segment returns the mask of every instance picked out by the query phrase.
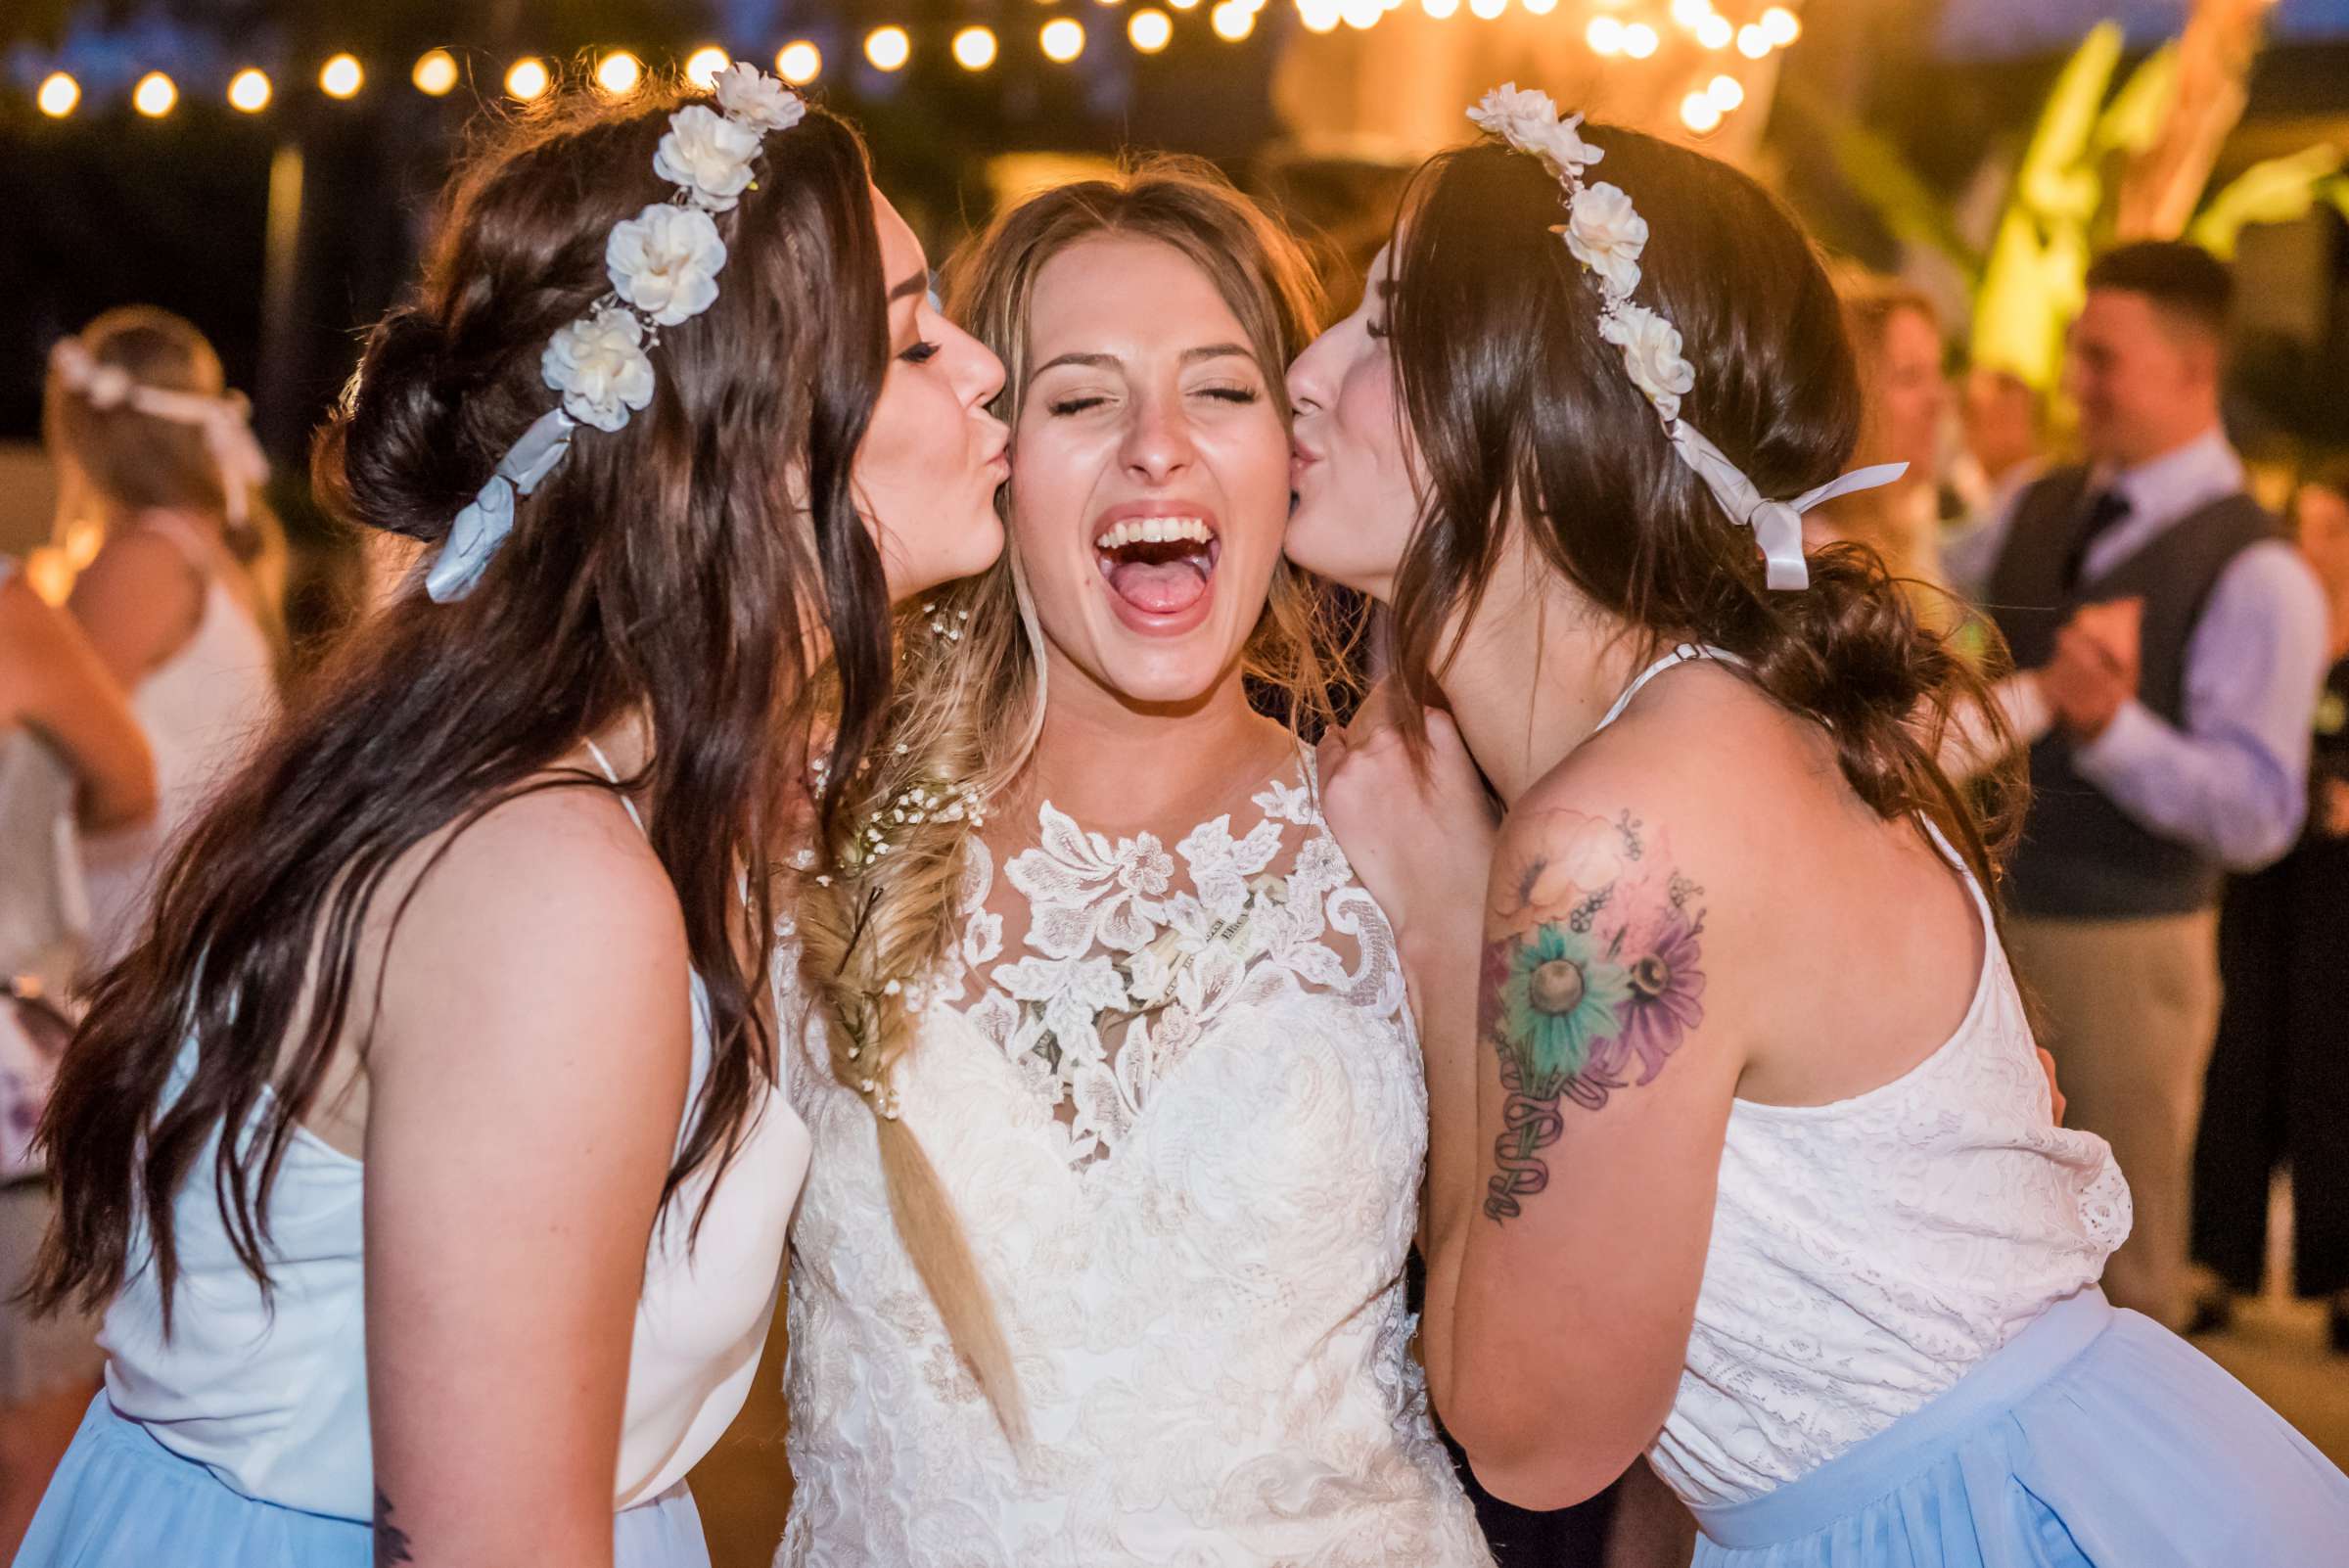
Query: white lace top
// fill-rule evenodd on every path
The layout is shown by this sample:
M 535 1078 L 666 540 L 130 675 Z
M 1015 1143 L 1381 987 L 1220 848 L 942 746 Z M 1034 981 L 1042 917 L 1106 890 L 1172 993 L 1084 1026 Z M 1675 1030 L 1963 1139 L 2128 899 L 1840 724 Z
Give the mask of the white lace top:
M 1936 1053 L 1902 1077 L 1853 1099 L 1808 1108 L 1734 1101 L 1722 1158 L 1711 1242 L 1679 1395 L 1650 1458 L 1660 1475 L 1689 1503 L 1711 1506 L 1746 1500 L 1801 1477 L 1944 1392 L 2054 1303 L 2096 1283 L 2132 1223 L 2130 1192 L 2104 1139 L 2054 1126 L 2030 1024 L 1986 900 L 1959 864 L 1988 940 L 1968 1014 Z
M 932 988 L 923 1034 L 896 1079 L 901 1110 L 955 1200 L 1008 1338 L 1036 1439 L 1024 1469 L 956 1356 L 890 1222 L 870 1110 L 832 1079 L 820 1038 L 806 1038 L 793 1093 L 817 1146 L 796 1229 L 789 1294 L 792 1510 L 778 1564 L 1135 1565 L 1480 1565 L 1492 1560 L 1429 1420 L 1402 1287 L 1428 1130 L 1421 1066 L 1388 924 L 1330 838 L 1306 789 L 1275 783 L 1254 797 L 1260 820 L 1204 822 L 1169 850 L 1152 835 L 1110 841 L 1043 805 L 1036 844 L 1009 859 L 1000 884 L 982 846 L 965 880 L 961 965 Z M 805 1015 L 789 966 L 780 969 L 783 1016 Z

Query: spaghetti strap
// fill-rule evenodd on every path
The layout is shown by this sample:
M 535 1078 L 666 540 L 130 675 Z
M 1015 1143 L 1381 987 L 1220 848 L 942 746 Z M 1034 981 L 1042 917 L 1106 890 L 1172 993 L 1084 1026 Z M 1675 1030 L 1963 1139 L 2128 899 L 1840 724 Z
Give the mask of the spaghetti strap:
M 622 782 L 609 759 L 592 737 L 585 737 L 583 744 L 609 782 L 618 787 Z M 622 791 L 618 795 L 622 805 L 640 831 L 649 837 L 649 831 L 634 802 Z
M 1641 690 L 1658 675 L 1684 663 L 1707 660 L 1742 669 L 1747 668 L 1747 662 L 1737 655 L 1714 646 L 1682 643 L 1639 672 L 1622 692 L 1592 730 L 1593 736 L 1618 720 Z
M 215 570 L 217 555 L 212 543 L 196 530 L 185 519 L 167 512 L 159 512 L 140 517 L 134 531 L 150 532 L 169 542 L 199 575 L 208 580 Z

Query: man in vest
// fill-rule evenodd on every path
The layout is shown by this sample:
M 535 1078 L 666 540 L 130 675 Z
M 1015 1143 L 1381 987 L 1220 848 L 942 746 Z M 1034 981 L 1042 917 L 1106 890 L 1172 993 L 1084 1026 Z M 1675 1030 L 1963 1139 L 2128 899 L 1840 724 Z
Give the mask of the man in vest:
M 2326 608 L 2314 576 L 2244 487 L 2244 470 L 2220 426 L 2220 393 L 2230 279 L 2221 262 L 2184 243 L 2138 243 L 2111 251 L 2090 269 L 2086 305 L 2071 332 L 2068 374 L 2087 464 L 2054 472 L 2020 494 L 2004 522 L 1984 598 L 2023 671 L 2002 689 L 2003 706 L 2029 753 L 2034 798 L 2007 887 L 2011 958 L 2040 1004 L 2069 1101 L 2069 1123 L 2108 1138 L 2136 1198 L 2135 1231 L 2105 1274 L 2110 1297 L 2177 1328 L 2188 1314 L 2188 1183 L 2202 1089 L 2220 1003 L 2215 919 L 2224 873 L 2272 862 L 2293 843 L 2304 814 L 2311 717 L 2326 667 Z

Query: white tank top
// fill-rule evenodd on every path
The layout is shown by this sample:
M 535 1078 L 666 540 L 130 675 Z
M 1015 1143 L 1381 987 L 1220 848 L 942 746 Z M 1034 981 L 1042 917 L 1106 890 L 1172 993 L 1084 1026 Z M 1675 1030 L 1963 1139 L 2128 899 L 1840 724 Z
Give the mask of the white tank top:
M 271 647 L 253 614 L 222 576 L 217 548 L 181 519 L 159 513 L 139 526 L 177 546 L 204 579 L 204 601 L 196 630 L 179 649 L 141 680 L 131 695 L 131 707 L 148 740 L 157 766 L 158 806 L 154 816 L 136 826 L 83 837 L 81 855 L 91 922 L 85 962 L 93 972 L 117 960 L 135 941 L 161 862 L 215 785 L 233 770 L 257 733 L 275 716 L 276 704 Z
M 298 1127 L 269 1198 L 274 1312 L 235 1257 L 219 1214 L 212 1176 L 218 1136 L 200 1153 L 173 1202 L 181 1268 L 172 1333 L 166 1341 L 153 1268 L 140 1267 L 110 1310 L 99 1341 L 109 1354 L 106 1380 L 112 1404 L 176 1453 L 205 1465 L 236 1492 L 283 1506 L 352 1519 L 371 1517 L 373 1487 L 364 1339 L 362 1165 Z M 634 1325 L 614 1507 L 650 1500 L 678 1483 L 727 1429 L 748 1395 L 777 1300 L 786 1228 L 809 1160 L 809 1134 L 779 1089 L 769 1089 L 687 1253 L 687 1231 L 711 1181 L 705 1169 L 675 1194 L 653 1237 Z M 712 1059 L 707 996 L 696 975 L 687 1122 L 703 1091 Z M 184 1048 L 167 1093 L 176 1096 L 196 1065 L 194 1043 Z
M 1649 1459 L 1683 1500 L 1707 1506 L 1747 1500 L 1802 1476 L 1944 1392 L 2054 1303 L 2095 1283 L 2131 1225 L 2130 1192 L 2102 1138 L 2055 1127 L 2034 1038 L 1986 898 L 1942 835 L 1928 823 L 1933 840 L 1965 882 L 1986 934 L 1985 955 L 1968 1011 L 1947 1042 L 1903 1076 L 1858 1096 L 1821 1106 L 1791 1107 L 1734 1100 L 1723 1151 L 1711 1240 L 1679 1395 Z M 1683 646 L 1642 673 L 1607 716 L 1610 723 L 1652 676 L 1691 659 L 1740 663 L 1723 651 Z

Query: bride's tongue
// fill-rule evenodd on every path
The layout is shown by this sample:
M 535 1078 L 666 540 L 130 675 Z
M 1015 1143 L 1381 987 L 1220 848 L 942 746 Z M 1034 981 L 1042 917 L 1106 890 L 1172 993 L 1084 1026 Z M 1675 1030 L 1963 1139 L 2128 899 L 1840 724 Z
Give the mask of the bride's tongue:
M 1116 560 L 1109 566 L 1108 580 L 1112 591 L 1138 610 L 1157 615 L 1173 615 L 1192 607 L 1207 590 L 1206 559 L 1203 555 L 1172 560 Z

